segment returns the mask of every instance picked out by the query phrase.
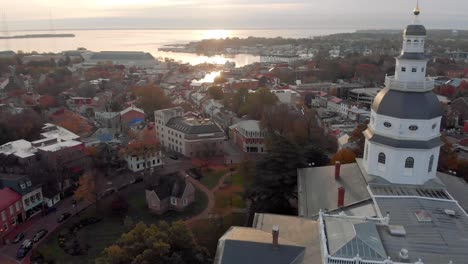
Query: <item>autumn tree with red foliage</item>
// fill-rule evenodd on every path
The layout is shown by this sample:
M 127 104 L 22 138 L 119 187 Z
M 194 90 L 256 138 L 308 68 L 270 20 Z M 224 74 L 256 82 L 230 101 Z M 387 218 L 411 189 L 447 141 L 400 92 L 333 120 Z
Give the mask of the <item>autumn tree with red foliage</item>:
M 370 83 L 374 84 L 380 80 L 382 76 L 381 77 L 382 73 L 376 65 L 372 64 L 358 64 L 355 69 L 355 73 L 356 77 L 357 77 L 363 81 L 366 81 Z
M 340 161 L 342 163 L 340 164 L 345 164 L 354 163 L 356 158 L 356 156 L 354 152 L 350 149 L 346 148 L 340 150 L 332 157 L 331 162 L 332 165 L 336 163 L 336 161 Z
M 356 156 L 361 157 L 362 157 L 364 152 L 365 138 L 363 133 L 368 127 L 368 121 L 364 122 L 366 123 L 359 124 L 356 128 L 351 134 L 349 140 L 349 142 L 353 144 L 352 149 Z
M 163 90 L 159 87 L 154 84 L 149 84 L 142 86 L 133 88 L 133 90 L 138 99 L 137 100 L 137 106 L 143 109 L 147 116 L 154 118 L 154 111 L 171 107 L 172 106 L 171 101 L 165 94 Z
M 39 106 L 43 109 L 48 109 L 57 105 L 56 99 L 54 96 L 48 95 L 44 95 L 39 98 Z
M 457 168 L 458 162 L 457 154 L 453 151 L 453 145 L 449 142 L 448 141 L 445 135 L 442 135 L 441 138 L 443 144 L 440 149 L 438 168 L 444 170 L 454 170 L 454 172 Z
M 55 115 L 52 116 L 53 123 L 62 127 L 76 134 L 81 136 L 85 136 L 92 132 L 92 128 L 87 122 L 85 119 L 74 113 L 67 110 L 66 109 L 63 113 Z

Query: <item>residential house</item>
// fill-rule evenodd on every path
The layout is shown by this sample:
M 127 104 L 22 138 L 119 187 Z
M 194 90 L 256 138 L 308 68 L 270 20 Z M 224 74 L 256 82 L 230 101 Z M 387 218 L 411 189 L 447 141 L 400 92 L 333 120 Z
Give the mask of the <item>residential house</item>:
M 223 155 L 223 144 L 225 137 L 224 131 L 215 123 L 211 120 L 194 117 L 184 117 L 184 109 L 179 107 L 155 111 L 155 116 L 156 136 L 163 147 L 170 151 L 178 152 L 189 157 L 211 157 Z
M 127 161 L 128 169 L 129 169 L 134 172 L 143 171 L 141 170 L 149 169 L 152 171 L 155 167 L 163 166 L 162 154 L 161 151 L 153 151 L 155 152 L 147 153 L 142 153 L 138 154 L 136 153 L 134 154 L 130 153 L 126 155 L 125 160 Z
M 341 103 L 343 100 L 337 97 L 333 96 L 332 96 L 328 98 L 327 107 L 328 110 L 332 112 L 341 113 Z
M 295 105 L 298 98 L 299 98 L 298 93 L 292 90 L 288 89 L 283 89 L 281 90 L 271 90 L 271 92 L 277 96 L 279 100 L 280 103 L 286 104 Z
M 145 115 L 144 110 L 143 110 L 132 105 L 132 106 L 129 107 L 125 109 L 120 112 L 120 117 L 122 128 L 123 129 L 127 129 L 131 126 L 137 123 L 143 122 L 145 119 Z
M 254 79 L 230 79 L 227 84 L 227 87 L 233 90 L 236 90 L 244 88 L 245 89 L 251 90 L 255 90 L 258 88 L 259 82 L 258 80 Z
M 24 210 L 22 205 L 21 196 L 10 188 L 6 187 L 0 189 L 0 243 L 2 243 L 5 237 L 15 229 L 17 225 L 23 222 L 25 218 Z
M 157 178 L 153 184 L 147 187 L 145 191 L 149 209 L 154 213 L 160 215 L 170 210 L 177 211 L 182 211 L 195 201 L 195 187 L 185 178 L 187 177 L 177 174 L 172 174 Z
M 265 143 L 265 139 L 266 133 L 262 130 L 260 125 L 260 121 L 254 120 L 243 120 L 235 124 L 230 127 L 230 135 L 231 141 L 239 147 L 243 152 L 250 153 L 262 153 L 266 152 Z
M 452 121 L 454 125 L 457 125 L 462 126 L 464 121 L 468 119 L 468 97 L 461 97 L 452 101 L 449 107 L 449 113 L 450 111 L 449 117 L 454 121 Z
M 11 189 L 21 196 L 22 207 L 25 213 L 25 217 L 28 218 L 39 213 L 43 208 L 43 201 L 42 188 L 41 184 L 35 183 L 26 175 L 12 174 L 8 174 L 0 173 L 0 188 L 9 188 Z

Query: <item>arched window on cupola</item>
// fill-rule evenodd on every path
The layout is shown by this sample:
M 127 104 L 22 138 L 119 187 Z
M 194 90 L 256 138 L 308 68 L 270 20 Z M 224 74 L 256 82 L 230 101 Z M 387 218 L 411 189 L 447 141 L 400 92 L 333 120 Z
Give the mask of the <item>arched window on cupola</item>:
M 434 161 L 434 155 L 431 155 L 429 162 L 428 171 L 428 172 L 432 172 L 432 169 Z
M 410 157 L 408 157 L 405 161 L 405 168 L 414 168 L 414 158 Z
M 387 163 L 386 162 L 386 156 L 385 154 L 381 152 L 381 153 L 378 154 L 378 163 L 383 164 Z

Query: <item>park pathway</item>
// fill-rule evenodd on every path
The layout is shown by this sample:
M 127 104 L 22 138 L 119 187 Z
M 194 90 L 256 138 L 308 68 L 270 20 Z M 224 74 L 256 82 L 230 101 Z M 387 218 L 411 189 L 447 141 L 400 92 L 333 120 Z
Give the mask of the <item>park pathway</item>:
M 231 172 L 228 172 L 221 177 L 220 178 L 217 183 L 216 186 L 211 189 L 211 190 L 202 184 L 197 180 L 191 177 L 188 177 L 188 179 L 194 186 L 198 188 L 207 195 L 208 199 L 208 204 L 206 208 L 199 214 L 190 218 L 190 219 L 185 220 L 185 223 L 189 226 L 196 222 L 198 220 L 208 218 L 210 213 L 213 209 L 215 207 L 215 203 L 216 201 L 214 193 L 219 190 L 222 185 L 223 185 L 225 181 L 231 174 L 235 172 L 235 171 Z

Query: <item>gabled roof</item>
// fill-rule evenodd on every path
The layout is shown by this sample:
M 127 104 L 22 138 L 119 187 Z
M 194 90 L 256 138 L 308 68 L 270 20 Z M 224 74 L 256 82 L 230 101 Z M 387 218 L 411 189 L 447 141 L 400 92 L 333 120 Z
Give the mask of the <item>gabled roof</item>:
M 185 178 L 177 174 L 170 174 L 172 175 L 163 176 L 156 180 L 156 182 L 151 186 L 146 189 L 151 190 L 155 192 L 159 199 L 161 200 L 165 199 L 169 197 L 173 197 L 182 198 L 183 195 L 186 189 L 192 187 L 191 183 L 186 181 Z
M 33 183 L 29 177 L 25 175 L 15 174 L 8 174 L 0 173 L 0 187 L 8 187 L 12 189 L 17 193 L 21 195 L 24 195 L 38 188 L 40 185 Z
M 143 110 L 132 105 L 132 106 L 129 107 L 125 109 L 120 112 L 120 115 L 124 115 L 129 112 L 133 110 L 134 111 L 141 112 L 139 113 L 145 114 L 144 110 Z
M 336 257 L 352 258 L 358 255 L 364 259 L 381 260 L 385 260 L 387 257 L 385 250 L 380 239 L 380 236 L 377 230 L 375 222 L 370 222 L 359 219 L 330 217 L 325 217 L 325 223 L 329 253 L 331 256 Z

